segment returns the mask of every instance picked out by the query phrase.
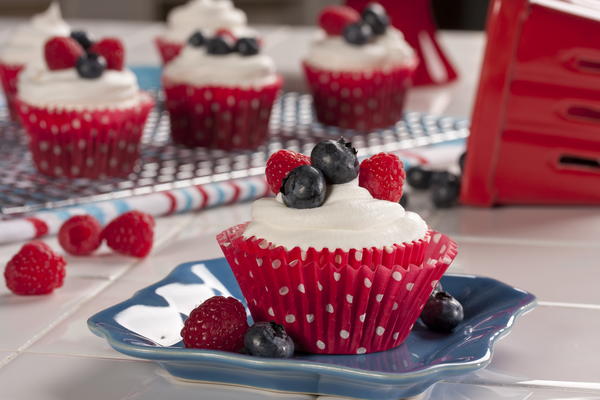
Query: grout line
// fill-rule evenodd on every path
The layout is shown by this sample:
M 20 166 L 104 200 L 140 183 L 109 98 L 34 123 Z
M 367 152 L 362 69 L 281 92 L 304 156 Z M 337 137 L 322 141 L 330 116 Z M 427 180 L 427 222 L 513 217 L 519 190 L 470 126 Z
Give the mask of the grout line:
M 562 302 L 542 301 L 538 301 L 539 306 L 555 307 L 570 308 L 579 309 L 583 309 L 600 310 L 600 304 L 596 304 L 574 303 Z

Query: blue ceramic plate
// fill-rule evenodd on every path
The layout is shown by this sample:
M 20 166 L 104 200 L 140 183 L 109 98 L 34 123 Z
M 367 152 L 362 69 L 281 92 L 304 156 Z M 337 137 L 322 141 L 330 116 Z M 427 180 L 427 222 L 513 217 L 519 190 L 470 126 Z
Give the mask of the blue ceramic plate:
M 493 343 L 499 338 L 508 333 L 516 317 L 533 308 L 536 299 L 533 295 L 489 278 L 461 275 L 447 275 L 442 278 L 443 287 L 463 304 L 466 318 L 453 334 L 445 335 L 432 333 L 418 323 L 404 344 L 389 351 L 364 355 L 300 355 L 287 360 L 261 358 L 217 351 L 184 349 L 179 334 L 184 320 L 193 308 L 206 299 L 215 295 L 233 296 L 243 301 L 243 296 L 225 259 L 211 260 L 182 264 L 161 281 L 134 294 L 132 298 L 98 313 L 89 319 L 88 324 L 92 332 L 106 339 L 115 350 L 131 356 L 157 361 L 174 376 L 182 379 L 242 385 L 272 390 L 371 399 L 394 399 L 417 395 L 439 380 L 470 372 L 485 366 L 491 361 Z

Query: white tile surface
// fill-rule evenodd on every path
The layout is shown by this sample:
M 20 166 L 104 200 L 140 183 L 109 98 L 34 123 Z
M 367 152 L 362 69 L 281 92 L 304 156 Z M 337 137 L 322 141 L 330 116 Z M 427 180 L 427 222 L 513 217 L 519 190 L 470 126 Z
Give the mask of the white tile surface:
M 0 368 L 6 364 L 17 356 L 17 353 L 13 352 L 8 352 L 0 351 Z

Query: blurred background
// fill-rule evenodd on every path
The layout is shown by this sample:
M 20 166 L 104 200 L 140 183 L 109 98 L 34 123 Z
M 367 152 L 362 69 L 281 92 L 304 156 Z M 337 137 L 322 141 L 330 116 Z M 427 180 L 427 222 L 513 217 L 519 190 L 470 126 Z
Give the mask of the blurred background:
M 93 18 L 100 19 L 149 20 L 160 21 L 165 19 L 169 10 L 175 6 L 185 3 L 185 0 L 59 0 L 65 18 Z M 320 9 L 326 5 L 340 3 L 334 0 L 234 0 L 236 6 L 246 11 L 251 24 L 266 24 L 313 25 Z M 483 29 L 489 0 L 433 0 L 435 16 L 440 27 L 444 29 L 475 30 Z M 9 17 L 27 17 L 37 12 L 43 11 L 47 6 L 48 0 L 0 0 L 0 16 Z

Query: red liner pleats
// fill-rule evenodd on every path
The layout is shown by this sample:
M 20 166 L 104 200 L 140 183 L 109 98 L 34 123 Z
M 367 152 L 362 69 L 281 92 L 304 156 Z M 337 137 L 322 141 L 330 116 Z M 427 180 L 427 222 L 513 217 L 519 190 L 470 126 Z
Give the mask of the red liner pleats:
M 23 69 L 25 65 L 13 65 L 0 63 L 0 79 L 7 102 L 11 119 L 17 120 L 18 116 L 15 103 L 17 92 L 17 82 L 19 74 Z

